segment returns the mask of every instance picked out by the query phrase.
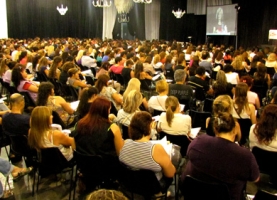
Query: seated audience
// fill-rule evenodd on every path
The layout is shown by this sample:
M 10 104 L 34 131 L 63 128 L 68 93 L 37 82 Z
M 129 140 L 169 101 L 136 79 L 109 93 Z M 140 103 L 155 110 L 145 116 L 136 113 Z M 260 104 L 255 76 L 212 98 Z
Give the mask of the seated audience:
M 177 98 L 180 103 L 185 105 L 185 108 L 183 109 L 188 110 L 189 108 L 189 104 L 191 99 L 193 95 L 193 91 L 191 87 L 189 85 L 185 85 L 186 76 L 186 72 L 184 70 L 178 69 L 179 70 L 175 70 L 174 76 L 175 84 L 169 84 L 169 93 L 168 91 L 169 96 L 173 96 L 177 97 Z
M 259 120 L 256 125 L 254 123 L 251 127 L 249 136 L 250 146 L 251 149 L 255 146 L 268 151 L 272 151 L 277 152 L 277 140 L 276 136 L 277 132 L 277 122 L 276 124 L 277 118 L 277 105 L 271 104 L 270 104 L 265 107 Z
M 127 95 L 125 99 L 124 98 L 123 108 L 119 110 L 117 114 L 117 119 L 116 117 L 115 121 L 125 126 L 129 126 L 131 120 L 135 113 L 139 111 L 139 108 L 142 103 L 142 96 L 140 92 L 135 90 L 131 90 Z
M 236 144 L 235 142 L 239 136 L 235 130 L 236 126 L 235 120 L 230 113 L 223 112 L 218 115 L 213 124 L 215 133 L 217 137 L 213 137 L 203 134 L 192 141 L 188 148 L 187 153 L 188 162 L 182 176 L 182 181 L 189 175 L 195 178 L 205 181 L 209 181 L 221 183 L 227 185 L 231 199 L 236 200 L 244 199 L 244 191 L 247 181 L 258 182 L 260 174 L 258 165 L 254 156 L 249 150 Z M 183 192 L 186 188 L 182 188 Z
M 208 61 L 209 55 L 210 54 L 206 51 L 202 52 L 202 60 L 199 64 L 200 67 L 204 67 L 207 73 L 208 72 L 211 76 L 213 68 L 213 67 L 210 61 Z
M 121 74 L 123 78 L 125 86 L 127 86 L 129 81 L 130 81 L 131 78 L 134 78 L 134 71 L 132 70 L 134 63 L 131 59 L 129 60 L 127 60 L 126 65 L 126 67 L 124 67 Z
M 155 70 L 158 71 L 162 71 L 162 70 L 164 67 L 163 63 L 161 62 L 161 58 L 159 54 L 156 54 L 153 59 L 152 61 L 152 65 Z
M 153 96 L 149 99 L 148 104 L 150 110 L 166 111 L 165 104 L 165 102 L 168 96 L 168 85 L 166 81 L 164 80 L 160 80 L 156 82 L 156 91 L 158 94 L 157 96 Z
M 68 78 L 69 78 L 68 73 L 69 70 L 73 68 L 75 68 L 75 64 L 71 62 L 67 62 L 63 64 L 61 73 L 59 77 L 59 82 L 63 84 L 67 84 Z
M 96 78 L 97 80 L 99 76 L 103 74 L 109 75 L 109 72 L 108 72 L 110 64 L 107 62 L 103 62 L 100 68 L 96 74 Z
M 234 89 L 232 84 L 228 82 L 227 81 L 224 71 L 220 70 L 217 72 L 216 81 L 212 86 L 214 93 L 214 98 L 218 97 L 220 95 L 229 95 L 232 99 L 233 97 Z
M 166 99 L 165 104 L 166 112 L 163 112 L 160 116 L 159 122 L 158 126 L 160 130 L 168 134 L 173 135 L 184 135 L 189 136 L 191 129 L 191 116 L 180 113 L 181 109 L 180 110 L 180 105 L 177 98 L 173 96 L 170 96 Z
M 13 85 L 12 80 L 11 82 L 12 76 L 12 71 L 14 67 L 15 67 L 17 63 L 13 61 L 10 61 L 7 65 L 9 69 L 4 72 L 3 77 L 2 75 L 3 82 L 10 83 L 8 84 Z
M 110 67 L 109 72 L 113 72 L 115 74 L 121 74 L 124 67 L 125 59 L 124 59 L 121 57 L 116 57 L 115 60 L 115 64 Z
M 168 181 L 166 178 L 165 188 L 167 188 L 171 183 L 176 170 L 170 159 L 163 146 L 159 144 L 153 144 L 150 140 L 150 135 L 152 123 L 153 123 L 151 115 L 148 112 L 142 111 L 136 113 L 133 117 L 129 126 L 129 134 L 131 139 L 125 140 L 124 144 L 120 152 L 119 157 L 120 162 L 135 170 L 143 169 L 148 170 L 155 172 L 156 176 L 159 181 L 164 177 L 169 178 Z
M 16 135 L 28 135 L 28 132 L 30 127 L 29 122 L 30 124 L 30 116 L 26 114 L 23 113 L 24 107 L 25 105 L 24 96 L 18 93 L 15 93 L 10 96 L 10 104 L 11 110 L 3 116 L 2 123 L 2 127 L 5 134 L 13 136 Z
M 80 73 L 79 69 L 75 68 L 70 68 L 72 69 L 69 69 L 68 73 L 69 77 L 68 81 L 69 85 L 73 86 L 74 88 L 79 89 L 80 92 L 80 89 L 85 88 L 90 86 L 88 83 L 87 85 L 85 80 L 80 80 L 79 73 Z
M 74 120 L 74 115 L 73 117 L 74 112 L 69 103 L 67 103 L 63 97 L 59 96 L 55 96 L 54 91 L 54 87 L 52 83 L 48 82 L 42 82 L 39 87 L 38 92 L 37 106 L 46 106 L 50 108 L 51 108 L 52 111 L 56 111 L 59 115 L 63 122 L 68 125 L 72 123 Z
M 205 100 L 206 96 L 206 94 L 211 95 L 213 94 L 213 89 L 211 88 L 210 87 L 207 81 L 205 81 L 205 76 L 206 78 L 205 72 L 205 68 L 203 67 L 198 67 L 196 70 L 196 75 L 194 76 L 190 76 L 188 83 L 192 88 L 194 91 L 195 89 L 195 97 L 197 100 L 201 100 L 201 101 Z
M 227 64 L 223 67 L 223 71 L 224 71 L 226 76 L 227 82 L 233 84 L 231 85 L 235 85 L 239 83 L 239 77 L 238 73 L 232 71 L 234 70 L 234 69 L 232 65 L 228 64 Z
M 152 59 L 151 56 L 147 56 L 143 64 L 143 68 L 145 72 L 152 76 L 153 75 L 155 74 L 155 71 L 152 65 L 151 64 Z
M 95 99 L 99 93 L 96 87 L 91 86 L 89 87 L 84 89 L 82 92 L 80 99 L 80 101 L 78 105 L 77 110 L 78 118 L 80 119 L 84 117 L 89 111 L 91 104 Z
M 12 81 L 19 92 L 28 92 L 31 98 L 35 101 L 37 100 L 37 96 L 38 88 L 39 84 L 35 82 L 27 80 L 28 75 L 25 68 L 20 64 L 18 64 L 13 68 L 12 73 Z
M 247 84 L 248 88 L 247 94 L 248 102 L 254 105 L 256 109 L 259 109 L 260 107 L 260 103 L 259 98 L 257 94 L 257 93 L 250 91 L 252 87 L 253 83 L 253 79 L 249 76 L 242 76 L 240 81 Z
M 28 138 L 29 147 L 37 149 L 38 151 L 43 148 L 57 147 L 68 161 L 72 159 L 73 157 L 73 150 L 71 149 L 75 149 L 75 145 L 74 138 L 72 138 L 60 131 L 51 129 L 52 119 L 53 118 L 51 110 L 48 107 L 44 106 L 36 106 L 32 112 L 30 122 L 30 128 Z
M 61 73 L 59 68 L 61 67 L 63 62 L 62 61 L 62 57 L 58 56 L 56 56 L 53 60 L 53 62 L 49 70 L 48 78 L 55 79 L 59 80 L 60 74 Z
M 108 86 L 109 79 L 110 79 L 108 75 L 104 74 L 103 74 L 99 76 L 95 84 L 95 87 L 98 89 L 99 93 L 100 96 L 104 96 L 105 97 L 113 103 L 114 107 L 118 110 L 120 109 L 123 102 L 123 98 L 122 98 L 121 94 L 120 94 L 113 88 Z M 115 114 L 114 111 L 113 113 Z
M 85 67 L 91 68 L 95 68 L 97 67 L 97 63 L 96 59 L 95 59 L 91 57 L 90 56 L 92 52 L 90 52 L 92 51 L 88 49 L 83 52 L 83 56 L 81 58 L 81 65 Z
M 47 76 L 49 75 L 49 71 L 48 60 L 46 57 L 42 57 L 39 61 L 37 71 L 42 74 L 45 74 Z

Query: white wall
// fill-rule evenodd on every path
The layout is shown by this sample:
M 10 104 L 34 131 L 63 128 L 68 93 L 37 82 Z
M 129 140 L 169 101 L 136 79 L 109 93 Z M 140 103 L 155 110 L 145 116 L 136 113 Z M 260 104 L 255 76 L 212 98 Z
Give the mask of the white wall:
M 1 26 L 0 31 L 0 38 L 8 38 L 8 30 L 7 19 L 7 15 L 6 0 L 0 0 L 0 28 Z

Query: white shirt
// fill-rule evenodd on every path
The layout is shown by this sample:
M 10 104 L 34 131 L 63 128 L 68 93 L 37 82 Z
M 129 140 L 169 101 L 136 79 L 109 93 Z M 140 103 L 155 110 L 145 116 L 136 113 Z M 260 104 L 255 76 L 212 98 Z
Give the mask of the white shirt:
M 256 99 L 258 99 L 258 96 L 255 92 L 249 91 L 247 92 L 248 102 L 254 105 L 256 105 L 255 101 L 256 103 Z
M 96 60 L 92 58 L 89 56 L 82 56 L 81 61 L 82 66 L 85 66 L 91 68 L 91 67 L 95 68 L 97 65 Z
M 239 82 L 237 82 L 238 73 L 234 72 L 230 73 L 226 73 L 225 75 L 226 75 L 227 82 L 231 83 L 231 84 L 235 85 Z
M 166 114 L 167 113 L 163 112 L 160 117 L 159 122 L 159 128 L 161 128 L 164 132 L 169 134 L 172 135 L 187 135 L 191 130 L 191 118 L 189 115 L 185 115 L 180 113 L 175 113 L 174 116 L 172 120 L 171 127 L 168 124 L 166 118 Z
M 255 134 L 254 133 L 254 129 L 256 125 L 257 124 L 253 124 L 250 129 L 249 138 L 250 143 L 250 147 L 251 149 L 255 146 L 259 147 L 260 148 L 268 151 L 272 151 L 277 152 L 277 143 L 276 132 L 275 130 L 275 135 L 271 143 L 267 145 L 259 143 L 259 142 Z
M 167 110 L 165 108 L 165 102 L 168 96 L 167 95 L 165 96 L 153 96 L 149 99 L 148 104 L 149 107 L 155 110 L 163 111 Z

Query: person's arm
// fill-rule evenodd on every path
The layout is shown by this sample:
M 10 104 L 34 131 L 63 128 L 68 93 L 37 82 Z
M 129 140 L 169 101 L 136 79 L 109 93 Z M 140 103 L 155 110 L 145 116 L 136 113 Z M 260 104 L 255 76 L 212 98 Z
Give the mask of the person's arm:
M 210 117 L 209 116 L 206 120 L 206 128 L 208 128 L 208 125 L 210 121 Z
M 260 109 L 260 103 L 258 95 L 255 99 L 255 103 L 256 109 Z
M 163 173 L 166 177 L 171 178 L 173 177 L 176 171 L 176 170 L 170 159 L 169 155 L 166 152 L 161 144 L 157 144 L 155 145 L 154 146 L 152 152 L 153 159 L 161 166 Z
M 28 87 L 28 91 L 36 93 L 38 93 L 38 87 L 33 85 L 31 85 Z
M 236 79 L 238 84 L 240 82 L 238 74 L 236 74 Z
M 56 74 L 56 78 L 58 81 L 61 73 L 61 71 L 60 70 L 57 70 Z
M 144 98 L 142 99 L 142 103 L 145 109 L 148 110 L 149 109 L 147 100 L 148 99 Z
M 134 72 L 132 69 L 130 72 L 130 77 L 133 78 L 135 77 Z
M 56 145 L 60 145 L 60 144 L 64 146 L 70 146 L 74 149 L 76 148 L 74 138 L 70 137 L 67 135 L 61 132 L 62 131 L 55 130 L 54 132 L 53 130 L 53 134 L 54 144 Z
M 141 72 L 142 79 L 145 79 L 143 78 L 147 79 L 152 80 L 152 75 L 151 77 L 148 73 L 144 72 Z
M 124 141 L 123 141 L 121 132 L 119 128 L 116 124 L 112 124 L 111 127 L 111 129 L 114 135 L 114 143 L 117 155 L 119 155 L 120 152 L 124 144 Z
M 250 112 L 250 117 L 252 124 L 256 124 L 256 119 L 255 110 L 255 106 L 251 104 L 249 104 Z
M 74 114 L 74 110 L 71 108 L 70 104 L 65 101 L 64 98 L 63 98 L 59 96 L 55 97 L 57 98 L 58 102 L 67 113 L 71 115 Z
M 78 86 L 84 88 L 88 87 L 90 85 L 88 85 L 84 82 L 79 80 L 75 80 L 74 83 L 75 86 Z
M 44 72 L 48 78 L 49 74 L 49 70 L 46 68 L 44 71 Z
M 123 99 L 122 95 L 121 95 L 118 93 L 114 93 L 111 95 L 113 99 L 114 99 L 117 104 L 123 104 Z

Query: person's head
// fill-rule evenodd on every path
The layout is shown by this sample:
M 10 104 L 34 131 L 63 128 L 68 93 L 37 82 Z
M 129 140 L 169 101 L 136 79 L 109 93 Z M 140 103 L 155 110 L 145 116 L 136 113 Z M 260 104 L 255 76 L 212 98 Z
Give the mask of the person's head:
M 40 68 L 44 66 L 48 66 L 48 59 L 46 57 L 42 57 L 39 61 L 39 65 L 38 68 L 40 71 Z
M 37 105 L 40 106 L 46 106 L 48 99 L 49 96 L 53 96 L 54 94 L 54 85 L 50 82 L 42 82 L 39 87 L 38 92 Z
M 253 84 L 253 79 L 249 76 L 242 76 L 240 80 L 240 82 L 246 83 L 248 87 L 248 91 L 252 86 Z
M 139 61 L 138 61 L 135 66 L 134 72 L 134 76 L 139 79 L 140 79 L 140 73 L 143 72 L 144 68 L 143 67 L 143 63 Z
M 178 99 L 174 96 L 170 96 L 166 99 L 165 103 L 166 113 L 166 119 L 169 126 L 170 128 L 171 126 L 171 124 L 174 117 L 174 112 L 181 110 L 180 109 L 180 107 Z
M 146 56 L 146 58 L 144 62 L 145 63 L 151 64 L 152 60 L 152 57 L 150 56 Z
M 140 92 L 140 87 L 141 83 L 140 83 L 139 79 L 135 78 L 131 78 L 129 82 L 128 81 L 128 85 L 123 95 L 123 99 L 125 99 L 129 92 L 133 90 L 135 90 L 139 92 Z
M 130 59 L 126 61 L 126 65 L 128 68 L 132 68 L 132 67 L 134 64 L 134 62 Z
M 217 73 L 216 78 L 216 83 L 219 84 L 225 84 L 226 86 L 227 82 L 227 81 L 225 73 L 223 70 L 219 70 Z
M 38 150 L 45 147 L 44 140 L 45 134 L 51 129 L 52 119 L 52 114 L 51 109 L 46 106 L 38 106 L 34 108 L 31 114 L 30 123 L 30 131 L 28 137 L 28 143 L 32 149 L 33 148 L 34 148 Z
M 105 74 L 101 74 L 98 78 L 95 84 L 95 87 L 99 90 L 97 91 L 101 92 L 103 88 L 104 87 L 108 85 L 108 80 L 109 82 L 110 78 L 109 76 Z
M 240 114 L 245 106 L 248 107 L 248 100 L 247 95 L 248 89 L 248 85 L 245 83 L 240 82 L 240 83 L 237 84 L 235 88 L 235 104 L 236 104 L 238 108 L 237 110 L 239 114 Z
M 235 137 L 235 128 L 236 124 L 235 120 L 232 116 L 232 114 L 226 112 L 222 112 L 224 113 L 220 113 L 217 117 L 215 117 L 213 124 L 214 131 L 216 135 L 225 134 L 233 134 Z
M 174 74 L 174 78 L 175 82 L 180 82 L 184 83 L 184 82 L 186 79 L 186 74 L 185 70 L 179 69 L 177 70 L 176 70 Z
M 272 62 L 273 62 L 277 60 L 277 57 L 275 53 L 270 53 L 267 59 L 267 61 Z
M 155 64 L 159 62 L 160 62 L 161 59 L 159 54 L 156 54 L 154 57 L 153 63 Z
M 18 87 L 20 83 L 20 81 L 21 81 L 27 78 L 28 75 L 25 68 L 22 64 L 15 64 L 17 65 L 13 68 L 12 73 L 12 77 L 11 77 L 13 84 L 14 82 L 15 87 Z
M 72 78 L 78 79 L 79 77 L 79 69 L 74 67 L 74 68 L 69 69 L 68 72 L 68 76 Z
M 233 67 L 231 64 L 227 64 L 223 67 L 223 71 L 226 73 L 232 72 L 234 68 Z
M 109 62 L 103 62 L 101 66 L 101 68 L 102 68 L 107 71 L 109 70 L 109 66 L 110 66 Z
M 103 97 L 99 97 L 99 96 L 95 98 L 95 99 L 91 104 L 89 111 L 78 123 L 77 130 L 78 128 L 78 134 L 87 134 L 89 129 L 91 131 L 89 132 L 98 131 L 103 131 L 104 126 L 102 125 L 107 124 L 109 124 L 110 123 L 108 117 L 110 113 L 111 106 L 111 102 L 107 99 Z
M 276 124 L 277 118 L 277 105 L 275 104 L 268 104 L 264 109 L 261 116 L 254 129 L 254 133 L 256 136 L 259 142 L 259 143 L 267 145 L 271 143 L 275 138 L 277 127 L 277 122 Z
M 15 93 L 11 95 L 10 98 L 10 102 L 11 110 L 13 109 L 17 109 L 23 111 L 24 107 L 25 107 L 25 103 L 24 96 L 18 93 Z
M 195 72 L 196 74 L 197 75 L 201 77 L 204 76 L 206 71 L 204 67 L 201 66 L 197 68 Z
M 48 76 L 50 78 L 57 78 L 56 73 L 57 69 L 61 67 L 63 62 L 62 57 L 58 56 L 56 56 L 55 58 L 54 56 L 53 62 L 50 68 Z
M 74 68 L 75 68 L 75 67 L 74 63 L 67 61 L 69 62 L 64 63 L 62 67 L 62 70 L 66 73 L 70 70 L 68 69 Z
M 124 98 L 123 110 L 128 113 L 134 113 L 134 112 L 139 110 L 139 106 L 141 105 L 142 101 L 142 96 L 140 92 L 136 90 L 131 90 L 127 95 L 125 99 Z
M 115 59 L 115 63 L 117 64 L 120 64 L 122 60 L 122 57 L 118 56 L 120 57 L 116 57 Z
M 267 68 L 263 63 L 259 63 L 257 66 L 256 77 L 254 78 L 261 79 L 265 79 L 265 76 L 267 72 Z
M 219 114 L 224 112 L 231 113 L 233 108 L 233 102 L 229 95 L 219 95 L 213 102 L 213 113 L 216 117 Z
M 92 86 L 85 88 L 82 90 L 82 94 L 81 95 L 79 105 L 78 103 L 77 113 L 82 114 L 82 113 L 86 113 L 89 111 L 85 110 L 87 108 L 86 105 L 88 102 L 90 103 L 94 101 L 97 97 L 97 96 L 99 93 L 97 88 Z
M 106 200 L 128 200 L 128 198 L 124 196 L 124 194 L 119 191 L 114 190 L 100 189 L 98 190 L 97 190 L 93 192 L 87 196 L 86 200 L 99 200 L 97 199 Z
M 19 56 L 18 61 L 20 62 L 22 59 L 27 57 L 27 51 L 22 51 Z
M 201 58 L 204 60 L 205 60 L 209 58 L 209 53 L 207 51 L 203 51 L 202 54 Z
M 172 56 L 171 55 L 167 55 L 166 58 L 165 63 L 171 63 L 172 59 Z
M 222 20 L 223 18 L 223 9 L 221 7 L 217 9 L 216 14 L 216 19 L 218 20 Z
M 160 93 L 158 94 L 165 93 L 166 92 L 167 94 L 168 90 L 168 83 L 164 80 L 160 80 L 156 82 L 156 92 Z
M 134 116 L 132 118 L 129 127 L 128 131 L 129 133 L 129 137 L 133 140 L 138 140 L 146 136 L 149 136 L 150 138 L 151 128 L 152 118 L 151 114 L 145 111 L 139 111 L 141 112 L 136 112 Z

